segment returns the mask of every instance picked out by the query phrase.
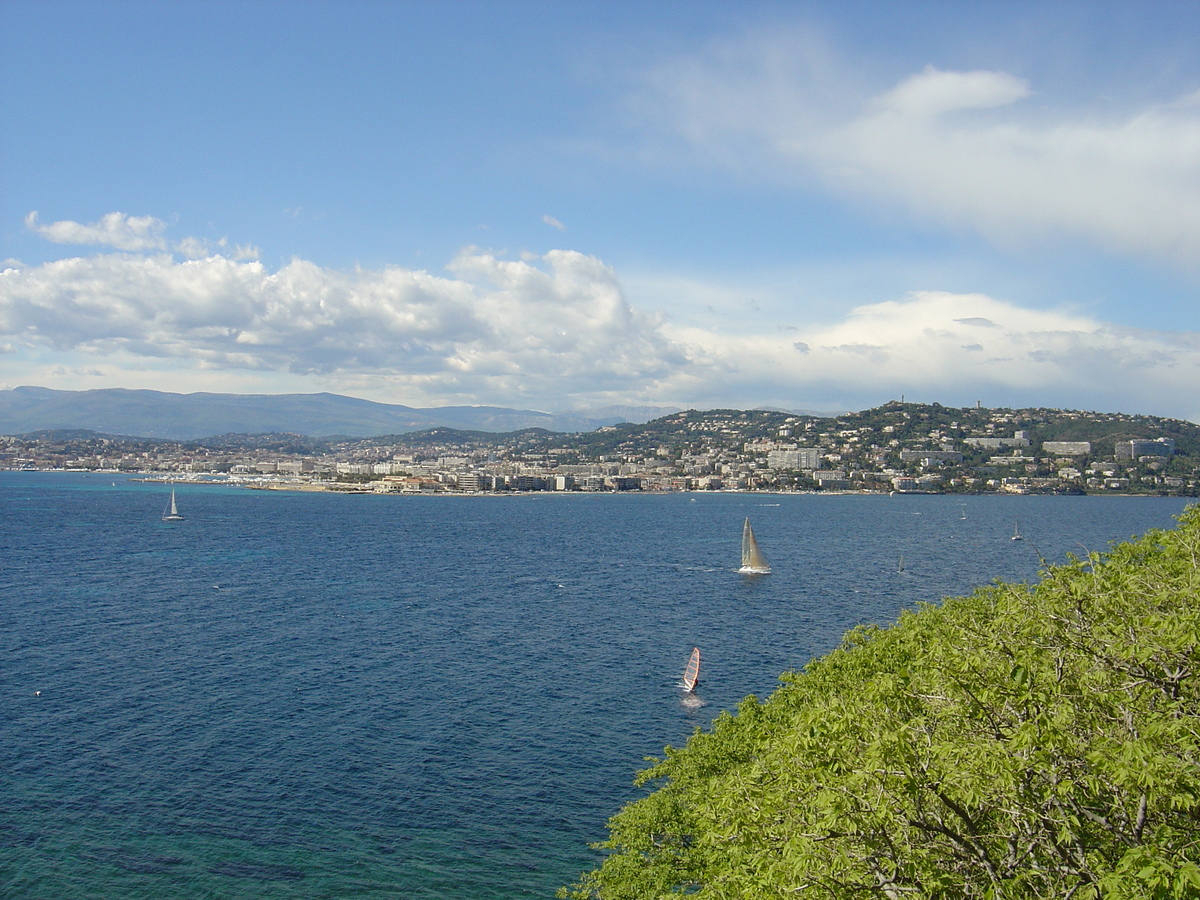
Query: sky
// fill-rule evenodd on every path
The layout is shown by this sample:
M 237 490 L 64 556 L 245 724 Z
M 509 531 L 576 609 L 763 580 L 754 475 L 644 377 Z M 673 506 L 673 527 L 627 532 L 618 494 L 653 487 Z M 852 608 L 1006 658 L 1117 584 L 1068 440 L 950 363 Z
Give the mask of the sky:
M 633 406 L 851 411 L 896 400 L 982 407 L 1041 406 L 1200 419 L 1200 17 L 1200 2 L 841 0 L 834 2 L 551 0 L 372 2 L 4 0 L 0 4 L 0 390 L 28 384 L 67 390 L 118 388 L 276 394 L 326 391 L 406 406 L 493 405 L 551 412 Z

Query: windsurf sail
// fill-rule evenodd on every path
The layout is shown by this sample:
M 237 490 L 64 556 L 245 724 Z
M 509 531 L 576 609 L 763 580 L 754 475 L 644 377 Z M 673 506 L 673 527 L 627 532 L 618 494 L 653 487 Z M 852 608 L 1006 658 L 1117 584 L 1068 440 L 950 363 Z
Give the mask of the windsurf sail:
M 684 673 L 682 682 L 686 691 L 691 692 L 695 689 L 699 679 L 700 657 L 700 652 L 698 648 L 694 648 L 689 659 Z

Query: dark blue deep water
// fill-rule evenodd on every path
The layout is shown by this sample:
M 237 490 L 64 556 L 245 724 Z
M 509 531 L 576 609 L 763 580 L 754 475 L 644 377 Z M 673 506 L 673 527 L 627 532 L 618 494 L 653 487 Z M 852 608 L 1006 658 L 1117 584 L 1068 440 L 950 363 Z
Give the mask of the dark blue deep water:
M 902 607 L 968 591 L 996 579 L 1031 580 L 1040 554 L 1054 562 L 1172 523 L 1186 501 L 1144 498 L 778 496 L 725 494 L 457 497 L 341 496 L 182 484 L 177 490 L 184 523 L 161 522 L 166 488 L 118 476 L 0 472 L 0 896 L 25 898 L 546 898 L 599 860 L 587 844 L 605 837 L 605 819 L 639 794 L 630 781 L 644 761 L 750 694 L 770 694 L 780 674 L 832 649 L 855 623 L 892 621 Z M 775 572 L 757 579 L 737 575 L 741 522 L 749 515 Z M 704 650 L 700 709 L 686 708 L 676 682 L 692 645 Z M 1017 521 L 1026 540 L 1009 540 Z

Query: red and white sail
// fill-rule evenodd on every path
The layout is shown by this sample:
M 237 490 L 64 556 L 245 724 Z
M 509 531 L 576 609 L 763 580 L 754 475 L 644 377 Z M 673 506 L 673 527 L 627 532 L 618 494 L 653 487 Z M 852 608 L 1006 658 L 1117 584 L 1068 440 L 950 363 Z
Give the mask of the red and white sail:
M 700 658 L 700 652 L 698 648 L 694 648 L 690 657 L 683 676 L 682 683 L 685 690 L 689 692 L 693 691 L 699 680 Z

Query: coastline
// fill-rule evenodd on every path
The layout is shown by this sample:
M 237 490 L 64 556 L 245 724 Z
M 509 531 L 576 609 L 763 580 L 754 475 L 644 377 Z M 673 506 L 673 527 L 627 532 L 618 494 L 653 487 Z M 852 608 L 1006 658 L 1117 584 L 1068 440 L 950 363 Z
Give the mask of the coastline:
M 516 489 L 467 491 L 450 488 L 433 490 L 381 490 L 371 486 L 380 482 L 351 483 L 315 480 L 301 481 L 268 476 L 227 475 L 220 473 L 186 473 L 175 477 L 151 471 L 105 470 L 21 467 L 0 469 L 0 472 L 25 472 L 110 477 L 118 474 L 129 481 L 147 484 L 240 487 L 252 490 L 290 491 L 312 493 L 333 493 L 366 496 L 479 497 L 615 495 L 650 496 L 692 495 L 697 496 L 729 495 L 837 497 L 993 497 L 1124 497 L 1175 498 L 1200 502 L 1198 498 L 1172 492 L 1097 490 L 1082 490 L 1069 492 L 992 490 L 968 492 L 957 491 L 869 490 L 787 490 L 752 488 L 699 489 L 695 488 L 666 489 L 582 490 L 522 490 Z

